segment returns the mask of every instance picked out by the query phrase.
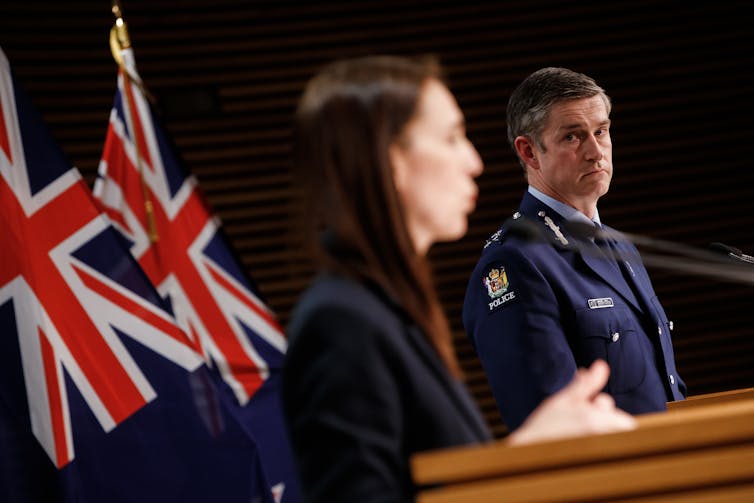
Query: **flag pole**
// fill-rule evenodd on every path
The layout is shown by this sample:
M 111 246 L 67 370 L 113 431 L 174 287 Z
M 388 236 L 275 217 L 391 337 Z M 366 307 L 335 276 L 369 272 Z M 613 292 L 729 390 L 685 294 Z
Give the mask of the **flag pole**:
M 133 118 L 137 112 L 130 94 L 130 89 L 132 84 L 136 85 L 149 100 L 153 99 L 146 89 L 138 75 L 132 74 L 123 56 L 123 51 L 131 48 L 131 44 L 126 23 L 123 19 L 121 6 L 119 0 L 112 0 L 112 12 L 116 19 L 115 23 L 110 32 L 110 46 L 113 57 L 120 69 L 124 84 L 123 101 L 129 113 L 125 114 L 133 139 L 133 143 L 135 150 L 137 168 L 140 178 L 147 222 L 147 231 L 150 242 L 155 243 L 159 240 L 152 201 L 143 172 L 143 166 L 138 137 L 138 133 L 134 127 Z

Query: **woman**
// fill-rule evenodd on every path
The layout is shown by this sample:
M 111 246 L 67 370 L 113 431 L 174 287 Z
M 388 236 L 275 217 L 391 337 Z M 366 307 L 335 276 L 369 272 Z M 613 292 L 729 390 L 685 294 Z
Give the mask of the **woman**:
M 477 191 L 474 180 L 482 171 L 482 161 L 465 133 L 463 116 L 434 61 L 381 56 L 339 61 L 325 68 L 307 84 L 296 115 L 295 160 L 307 199 L 303 220 L 308 223 L 322 271 L 298 303 L 289 326 L 289 346 L 284 371 L 284 403 L 306 501 L 336 502 L 411 501 L 414 494 L 409 465 L 410 455 L 419 451 L 491 440 L 490 434 L 460 379 L 461 373 L 453 348 L 449 327 L 433 287 L 426 255 L 432 243 L 458 239 L 467 231 L 467 215 L 474 209 Z M 615 409 L 609 397 L 599 393 L 609 373 L 604 362 L 598 362 L 588 371 L 583 371 L 567 388 L 550 398 L 507 440 L 513 443 L 574 434 L 630 428 L 634 420 Z

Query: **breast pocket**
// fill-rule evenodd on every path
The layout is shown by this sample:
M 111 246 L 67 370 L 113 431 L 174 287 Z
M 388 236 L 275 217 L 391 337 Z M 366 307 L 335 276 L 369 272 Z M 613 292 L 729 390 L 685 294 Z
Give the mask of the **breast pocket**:
M 576 313 L 579 330 L 579 349 L 577 359 L 584 359 L 580 364 L 585 365 L 598 358 L 604 359 L 610 365 L 610 377 L 608 383 L 608 391 L 612 394 L 630 393 L 642 384 L 646 376 L 647 358 L 651 358 L 651 348 L 647 348 L 648 341 L 644 341 L 643 335 L 636 325 L 637 322 L 627 307 L 616 306 L 609 308 L 580 310 Z

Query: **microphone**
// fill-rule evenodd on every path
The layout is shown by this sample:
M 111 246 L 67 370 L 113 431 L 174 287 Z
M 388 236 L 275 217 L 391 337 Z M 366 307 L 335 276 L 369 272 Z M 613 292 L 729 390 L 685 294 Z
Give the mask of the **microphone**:
M 536 222 L 526 217 L 519 217 L 521 218 L 511 219 L 507 229 L 507 234 L 518 236 L 526 241 L 539 242 L 546 242 L 546 237 L 544 232 Z
M 511 220 L 507 226 L 506 233 L 529 242 L 549 243 L 554 242 L 559 242 L 558 246 L 564 249 L 568 249 L 588 255 L 596 255 L 602 257 L 602 255 L 598 253 L 592 248 L 585 246 L 577 241 L 567 239 L 560 231 L 559 227 L 552 227 L 548 230 L 535 220 L 523 216 Z M 596 229 L 592 225 L 580 223 L 573 223 L 567 222 L 562 224 L 564 230 L 581 238 L 594 238 Z
M 595 238 L 609 238 L 630 243 L 640 248 L 639 252 L 644 265 L 679 273 L 693 274 L 710 277 L 718 281 L 726 281 L 754 285 L 754 270 L 749 266 L 754 265 L 754 256 L 745 255 L 740 250 L 723 245 L 727 258 L 721 255 L 721 248 L 717 247 L 715 252 L 673 241 L 668 241 L 638 234 L 614 231 L 604 228 L 596 228 L 591 224 L 579 222 L 565 222 L 565 230 L 584 239 Z M 531 242 L 551 243 L 554 239 L 550 232 L 538 221 L 523 216 L 509 223 L 507 233 Z M 581 243 L 577 240 L 569 239 L 566 244 L 561 241 L 560 246 L 587 255 L 594 255 L 598 250 Z M 612 252 L 618 260 L 631 260 L 633 256 L 625 256 L 616 250 Z
M 750 264 L 754 264 L 754 256 L 748 255 L 743 253 L 740 249 L 718 242 L 714 242 L 709 245 L 710 249 L 720 252 L 735 260 L 746 263 Z
M 523 216 L 511 220 L 507 227 L 507 234 L 517 236 L 527 241 L 538 242 L 548 242 L 557 239 L 556 229 L 552 228 L 548 232 L 538 221 Z M 613 237 L 613 234 L 601 229 L 597 229 L 594 225 L 588 223 L 572 221 L 573 222 L 563 222 L 561 225 L 562 229 L 573 235 L 582 239 L 593 239 L 596 237 Z M 582 245 L 578 243 L 560 241 L 560 245 L 564 248 L 573 248 L 579 251 L 584 251 Z

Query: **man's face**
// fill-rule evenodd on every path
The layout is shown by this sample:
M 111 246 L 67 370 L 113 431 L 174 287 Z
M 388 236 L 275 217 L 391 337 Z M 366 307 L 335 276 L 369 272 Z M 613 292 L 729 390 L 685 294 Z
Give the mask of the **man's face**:
M 538 145 L 532 143 L 532 149 L 536 159 L 529 170 L 529 181 L 537 188 L 557 199 L 578 209 L 591 218 L 598 199 L 608 191 L 613 172 L 612 157 L 612 145 L 609 131 L 610 121 L 605 103 L 599 95 L 590 98 L 566 101 L 554 105 L 551 111 L 541 138 L 545 149 L 540 149 Z

